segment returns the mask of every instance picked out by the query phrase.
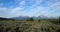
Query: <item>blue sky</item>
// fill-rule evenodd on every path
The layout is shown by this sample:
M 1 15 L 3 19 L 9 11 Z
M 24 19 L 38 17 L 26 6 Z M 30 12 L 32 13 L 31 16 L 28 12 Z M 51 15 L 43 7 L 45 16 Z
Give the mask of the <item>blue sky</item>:
M 30 17 L 34 16 L 38 16 L 42 15 L 47 16 L 60 16 L 60 0 L 0 0 L 0 17 L 3 17 L 8 18 L 13 17 L 26 16 L 30 16 Z

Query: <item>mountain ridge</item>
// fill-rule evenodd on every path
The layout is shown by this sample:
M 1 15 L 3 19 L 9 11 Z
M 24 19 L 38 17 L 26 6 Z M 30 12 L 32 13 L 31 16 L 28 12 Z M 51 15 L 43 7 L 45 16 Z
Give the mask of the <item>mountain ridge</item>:
M 10 19 L 14 20 L 12 19 L 17 20 L 26 20 L 30 18 L 29 16 L 20 16 L 18 17 L 10 18 L 6 18 L 0 17 L 0 20 L 12 20 Z M 58 19 L 58 17 L 49 17 L 43 16 L 45 17 L 41 16 L 35 17 L 33 15 L 32 19 L 33 17 L 34 20 L 45 19 Z

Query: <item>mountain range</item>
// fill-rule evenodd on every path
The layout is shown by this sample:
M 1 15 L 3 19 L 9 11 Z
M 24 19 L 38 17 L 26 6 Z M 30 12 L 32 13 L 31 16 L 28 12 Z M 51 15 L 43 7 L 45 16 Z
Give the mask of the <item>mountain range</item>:
M 10 19 L 19 20 L 26 20 L 30 18 L 29 16 L 20 16 L 18 17 L 8 18 L 4 18 L 0 17 L 0 20 L 12 20 Z M 35 20 L 44 19 L 60 19 L 57 17 L 52 17 L 42 16 L 34 17 L 35 16 L 31 17 Z

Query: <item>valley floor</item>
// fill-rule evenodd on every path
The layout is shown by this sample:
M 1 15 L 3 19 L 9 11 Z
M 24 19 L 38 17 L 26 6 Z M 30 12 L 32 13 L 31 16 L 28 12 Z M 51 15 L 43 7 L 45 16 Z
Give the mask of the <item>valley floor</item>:
M 55 24 L 50 22 L 50 21 L 45 20 L 37 21 L 24 21 L 14 20 L 16 21 L 8 20 L 2 20 L 4 21 L 0 21 L 0 32 L 59 32 L 60 30 L 60 25 L 57 25 L 60 23 Z

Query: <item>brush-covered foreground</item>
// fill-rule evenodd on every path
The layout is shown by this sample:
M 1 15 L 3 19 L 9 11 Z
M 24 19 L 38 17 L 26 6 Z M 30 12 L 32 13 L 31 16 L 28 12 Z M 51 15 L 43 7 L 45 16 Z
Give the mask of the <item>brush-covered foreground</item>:
M 60 32 L 60 26 L 59 21 L 54 20 L 50 21 L 52 20 L 44 20 L 36 21 L 38 20 L 34 21 L 26 21 L 14 20 L 0 20 L 0 32 Z

